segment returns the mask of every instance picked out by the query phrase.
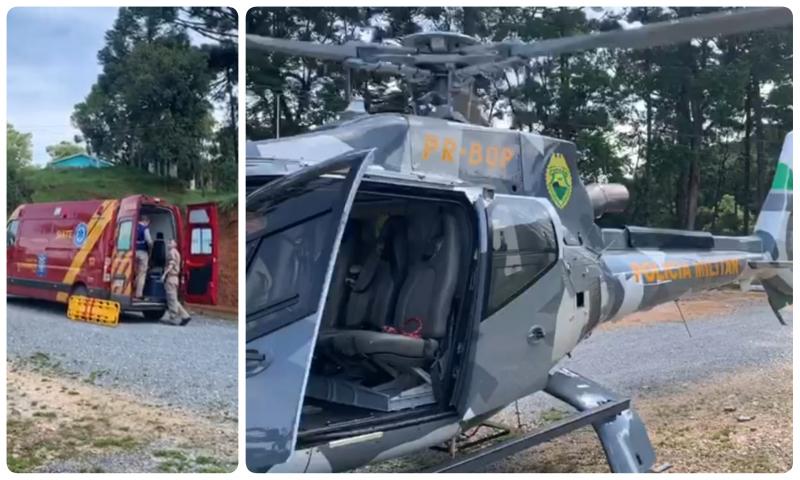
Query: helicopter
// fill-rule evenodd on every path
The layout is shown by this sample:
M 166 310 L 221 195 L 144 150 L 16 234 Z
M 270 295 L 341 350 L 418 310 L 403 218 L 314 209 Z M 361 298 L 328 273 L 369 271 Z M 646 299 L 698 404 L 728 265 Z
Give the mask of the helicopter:
M 651 471 L 657 459 L 644 424 L 631 404 L 606 388 L 557 364 L 599 325 L 695 292 L 738 282 L 744 289 L 753 281 L 760 282 L 779 321 L 785 323 L 779 310 L 792 302 L 792 134 L 788 134 L 753 236 L 720 236 L 704 232 L 644 227 L 600 228 L 596 221 L 605 214 L 624 211 L 629 194 L 620 184 L 584 184 L 577 168 L 575 143 L 534 133 L 490 127 L 480 122 L 480 108 L 469 107 L 472 81 L 537 58 L 601 48 L 639 49 L 791 25 L 791 12 L 785 8 L 742 8 L 619 30 L 525 43 L 515 40 L 488 43 L 454 32 L 424 32 L 405 36 L 399 44 L 355 42 L 334 45 L 247 35 L 248 51 L 304 56 L 339 63 L 347 68 L 400 77 L 426 92 L 415 100 L 414 113 L 367 113 L 357 102 L 336 121 L 292 137 L 248 142 L 246 172 L 246 464 L 254 472 L 340 472 L 449 443 L 520 398 L 543 391 L 575 407 L 583 424 L 594 426 L 612 472 Z M 564 432 L 568 421 L 533 439 L 538 442 Z M 487 462 L 498 459 L 499 450 L 475 459 Z

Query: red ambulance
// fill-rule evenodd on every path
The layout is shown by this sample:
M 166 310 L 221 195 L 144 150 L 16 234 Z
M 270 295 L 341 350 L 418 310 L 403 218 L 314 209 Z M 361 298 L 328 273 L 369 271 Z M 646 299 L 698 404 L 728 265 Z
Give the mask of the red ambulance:
M 70 295 L 81 295 L 118 301 L 124 311 L 140 311 L 147 319 L 159 319 L 166 311 L 166 295 L 160 278 L 165 267 L 168 241 L 175 238 L 182 257 L 181 299 L 189 303 L 216 304 L 218 284 L 218 225 L 216 205 L 211 203 L 189 205 L 183 217 L 182 210 L 157 198 L 142 195 L 136 195 L 118 199 L 22 204 L 12 213 L 7 224 L 7 294 L 66 302 Z M 151 253 L 143 300 L 134 299 L 136 268 L 134 255 L 136 224 L 142 214 L 150 218 L 150 230 L 154 243 Z

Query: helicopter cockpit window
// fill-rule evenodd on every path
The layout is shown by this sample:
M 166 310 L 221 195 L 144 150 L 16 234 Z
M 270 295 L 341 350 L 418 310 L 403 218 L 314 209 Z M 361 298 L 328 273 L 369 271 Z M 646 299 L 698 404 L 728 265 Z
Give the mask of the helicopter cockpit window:
M 490 289 L 489 296 L 488 315 L 493 314 L 525 290 L 552 266 L 557 260 L 557 242 L 553 224 L 547 212 L 543 210 L 533 210 L 529 201 L 513 197 L 496 198 L 489 207 L 488 212 L 492 232 L 491 245 L 492 249 Z
M 317 178 L 303 184 L 301 188 L 294 188 L 291 196 L 274 197 L 254 209 L 248 204 L 247 217 L 247 262 L 246 287 L 247 341 L 263 335 L 316 312 L 339 218 L 335 213 L 344 193 L 344 178 L 338 175 Z

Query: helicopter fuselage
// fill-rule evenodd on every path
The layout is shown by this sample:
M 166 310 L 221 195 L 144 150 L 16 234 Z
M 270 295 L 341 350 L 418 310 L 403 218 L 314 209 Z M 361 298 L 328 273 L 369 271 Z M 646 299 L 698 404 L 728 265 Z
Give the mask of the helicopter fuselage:
M 460 204 L 469 218 L 460 232 L 470 238 L 473 252 L 459 274 L 471 279 L 467 292 L 472 302 L 450 321 L 465 326 L 447 342 L 460 351 L 459 368 L 445 372 L 456 379 L 451 398 L 438 409 L 361 426 L 329 440 L 298 444 L 297 434 L 281 437 L 280 455 L 262 457 L 257 449 L 275 451 L 277 443 L 263 440 L 263 426 L 251 429 L 250 421 L 270 422 L 248 413 L 248 467 L 273 471 L 340 471 L 403 455 L 444 442 L 470 426 L 478 424 L 517 399 L 552 387 L 554 367 L 601 323 L 678 298 L 688 292 L 714 288 L 752 275 L 750 263 L 771 260 L 759 237 L 722 237 L 700 232 L 644 228 L 600 229 L 595 222 L 595 208 L 577 170 L 575 144 L 529 133 L 476 126 L 432 118 L 392 114 L 365 116 L 290 138 L 248 144 L 247 188 L 257 189 L 275 178 L 321 165 L 333 157 L 364 151 L 364 159 L 352 163 L 363 174 L 352 187 L 350 204 L 360 193 L 429 200 L 432 210 L 441 197 Z M 643 472 L 655 460 L 642 425 L 633 412 L 609 427 L 616 433 L 607 436 L 624 439 L 616 460 L 626 469 Z M 565 395 L 577 409 L 586 399 L 577 390 Z M 306 352 L 309 361 L 318 335 L 313 326 Z M 625 464 L 633 457 L 640 459 L 639 464 Z M 350 205 L 342 209 L 346 223 Z

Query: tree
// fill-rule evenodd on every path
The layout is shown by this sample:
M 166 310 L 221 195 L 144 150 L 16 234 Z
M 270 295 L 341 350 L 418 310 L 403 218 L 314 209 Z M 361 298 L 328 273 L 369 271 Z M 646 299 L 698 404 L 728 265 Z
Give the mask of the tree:
M 485 99 L 485 116 L 497 125 L 566 139 L 576 143 L 580 171 L 584 181 L 621 181 L 630 187 L 631 199 L 628 211 L 618 219 L 625 223 L 731 232 L 736 228 L 749 234 L 750 219 L 764 200 L 784 135 L 792 129 L 792 30 L 786 28 L 735 36 L 699 39 L 681 44 L 641 50 L 596 50 L 520 63 L 489 78 L 477 77 L 472 89 L 476 97 Z M 376 42 L 426 30 L 460 31 L 484 41 L 520 40 L 525 42 L 619 28 L 618 21 L 651 23 L 710 12 L 715 8 L 630 8 L 617 12 L 606 11 L 600 19 L 589 20 L 584 9 L 532 7 L 410 7 L 338 9 L 291 8 L 255 8 L 247 15 L 247 33 L 326 43 L 341 43 L 353 38 Z M 281 136 L 301 133 L 333 119 L 344 108 L 346 77 L 341 65 L 293 56 L 258 53 L 247 57 L 247 137 L 255 140 L 274 137 L 279 116 Z M 404 83 L 393 77 L 352 71 L 353 91 L 363 96 L 370 112 L 387 105 L 395 111 L 408 112 L 403 102 L 380 102 Z M 424 88 L 416 87 L 413 93 L 419 96 Z
M 106 45 L 97 55 L 103 70 L 85 100 L 75 106 L 72 121 L 82 132 L 92 152 L 118 163 L 152 171 L 162 176 L 175 175 L 188 183 L 195 182 L 202 188 L 215 182 L 210 173 L 219 169 L 202 169 L 209 162 L 236 163 L 236 109 L 235 104 L 236 52 L 234 38 L 236 15 L 231 9 L 190 8 L 165 7 L 161 8 L 121 8 L 113 27 L 106 34 Z M 216 129 L 212 112 L 212 101 L 227 102 L 228 113 L 225 124 Z M 200 47 L 191 44 L 188 33 L 190 29 L 222 43 Z M 220 142 L 221 135 L 230 136 L 234 141 Z M 215 184 L 235 188 L 228 180 Z
M 86 153 L 85 147 L 69 141 L 62 141 L 57 144 L 48 146 L 47 145 L 46 150 L 52 161 L 67 157 L 81 153 Z
M 11 213 L 20 203 L 30 202 L 33 191 L 26 177 L 26 171 L 31 168 L 32 156 L 32 135 L 29 133 L 23 133 L 16 130 L 11 124 L 7 124 L 7 149 L 6 153 L 7 165 L 7 213 Z

